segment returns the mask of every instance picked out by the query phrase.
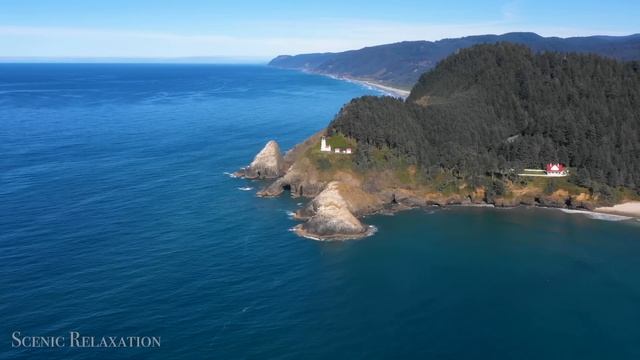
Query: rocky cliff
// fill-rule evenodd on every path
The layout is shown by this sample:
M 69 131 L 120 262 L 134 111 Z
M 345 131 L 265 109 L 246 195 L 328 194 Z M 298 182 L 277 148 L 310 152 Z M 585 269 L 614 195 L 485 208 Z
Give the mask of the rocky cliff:
M 345 195 L 350 189 L 338 181 L 333 181 L 328 184 L 321 193 L 312 200 L 307 207 L 296 214 L 298 219 L 307 219 L 306 222 L 295 227 L 296 233 L 302 236 L 325 240 L 340 240 L 356 238 L 365 236 L 371 232 L 372 228 L 363 224 L 356 218 L 352 212 L 353 208 L 351 204 L 345 200 Z
M 280 148 L 277 142 L 271 139 L 265 146 L 255 157 L 249 166 L 236 172 L 236 175 L 242 177 L 250 179 L 271 179 L 280 177 L 285 173 L 286 167 L 284 159 L 281 153 Z

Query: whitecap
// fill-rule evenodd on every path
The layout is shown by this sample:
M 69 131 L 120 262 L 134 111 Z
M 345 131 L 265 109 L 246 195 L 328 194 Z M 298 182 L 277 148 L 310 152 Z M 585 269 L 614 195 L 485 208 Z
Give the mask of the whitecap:
M 253 187 L 239 187 L 236 189 L 243 191 L 248 191 L 253 190 Z
M 229 172 L 224 172 L 223 174 L 228 176 L 232 178 L 236 178 L 239 177 L 234 174 Z

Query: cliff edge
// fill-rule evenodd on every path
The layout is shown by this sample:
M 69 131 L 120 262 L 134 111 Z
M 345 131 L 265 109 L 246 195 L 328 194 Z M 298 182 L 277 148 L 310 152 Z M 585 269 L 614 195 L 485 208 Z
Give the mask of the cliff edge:
M 328 184 L 321 193 L 314 198 L 306 208 L 296 214 L 297 219 L 309 218 L 306 222 L 295 227 L 294 230 L 298 235 L 315 239 L 324 240 L 341 240 L 358 238 L 371 234 L 374 228 L 362 224 L 354 215 L 351 211 L 351 206 L 345 199 L 343 192 L 349 191 L 349 188 L 337 181 L 333 181 Z
M 273 179 L 282 176 L 286 170 L 285 162 L 280 150 L 278 143 L 271 139 L 260 152 L 255 157 L 249 166 L 238 171 L 234 175 L 250 179 Z

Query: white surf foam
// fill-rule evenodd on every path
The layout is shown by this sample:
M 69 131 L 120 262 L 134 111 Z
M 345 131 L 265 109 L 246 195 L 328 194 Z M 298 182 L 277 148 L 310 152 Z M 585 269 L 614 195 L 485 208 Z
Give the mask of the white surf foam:
M 308 234 L 302 235 L 298 234 L 298 235 L 311 240 L 325 242 L 325 241 L 330 242 L 334 242 L 334 241 L 338 242 L 343 241 L 358 240 L 358 238 L 350 239 L 331 240 L 319 238 Z M 368 225 L 368 227 L 367 234 L 363 237 L 368 237 L 372 236 L 378 231 L 377 227 L 376 227 L 372 225 Z M 295 227 L 291 228 L 287 230 L 289 231 L 295 232 Z
M 558 209 L 564 212 L 570 214 L 581 214 L 594 219 L 606 221 L 623 221 L 632 219 L 632 217 L 610 214 L 599 213 L 583 210 L 562 209 Z

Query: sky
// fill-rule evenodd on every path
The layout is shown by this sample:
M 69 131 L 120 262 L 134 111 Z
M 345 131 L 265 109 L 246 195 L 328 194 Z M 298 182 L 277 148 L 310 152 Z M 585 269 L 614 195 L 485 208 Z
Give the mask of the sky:
M 81 0 L 0 0 L 0 57 L 99 58 L 109 57 L 144 58 L 208 57 L 222 59 L 268 59 L 280 54 L 339 51 L 406 40 L 432 40 L 482 34 L 498 34 L 514 31 L 532 31 L 544 36 L 626 35 L 640 32 L 640 1 L 568 0 L 453 1 L 407 0 L 366 1 L 330 0 L 307 1 L 251 0 L 220 1 L 212 0 L 111 0 L 103 1 Z

